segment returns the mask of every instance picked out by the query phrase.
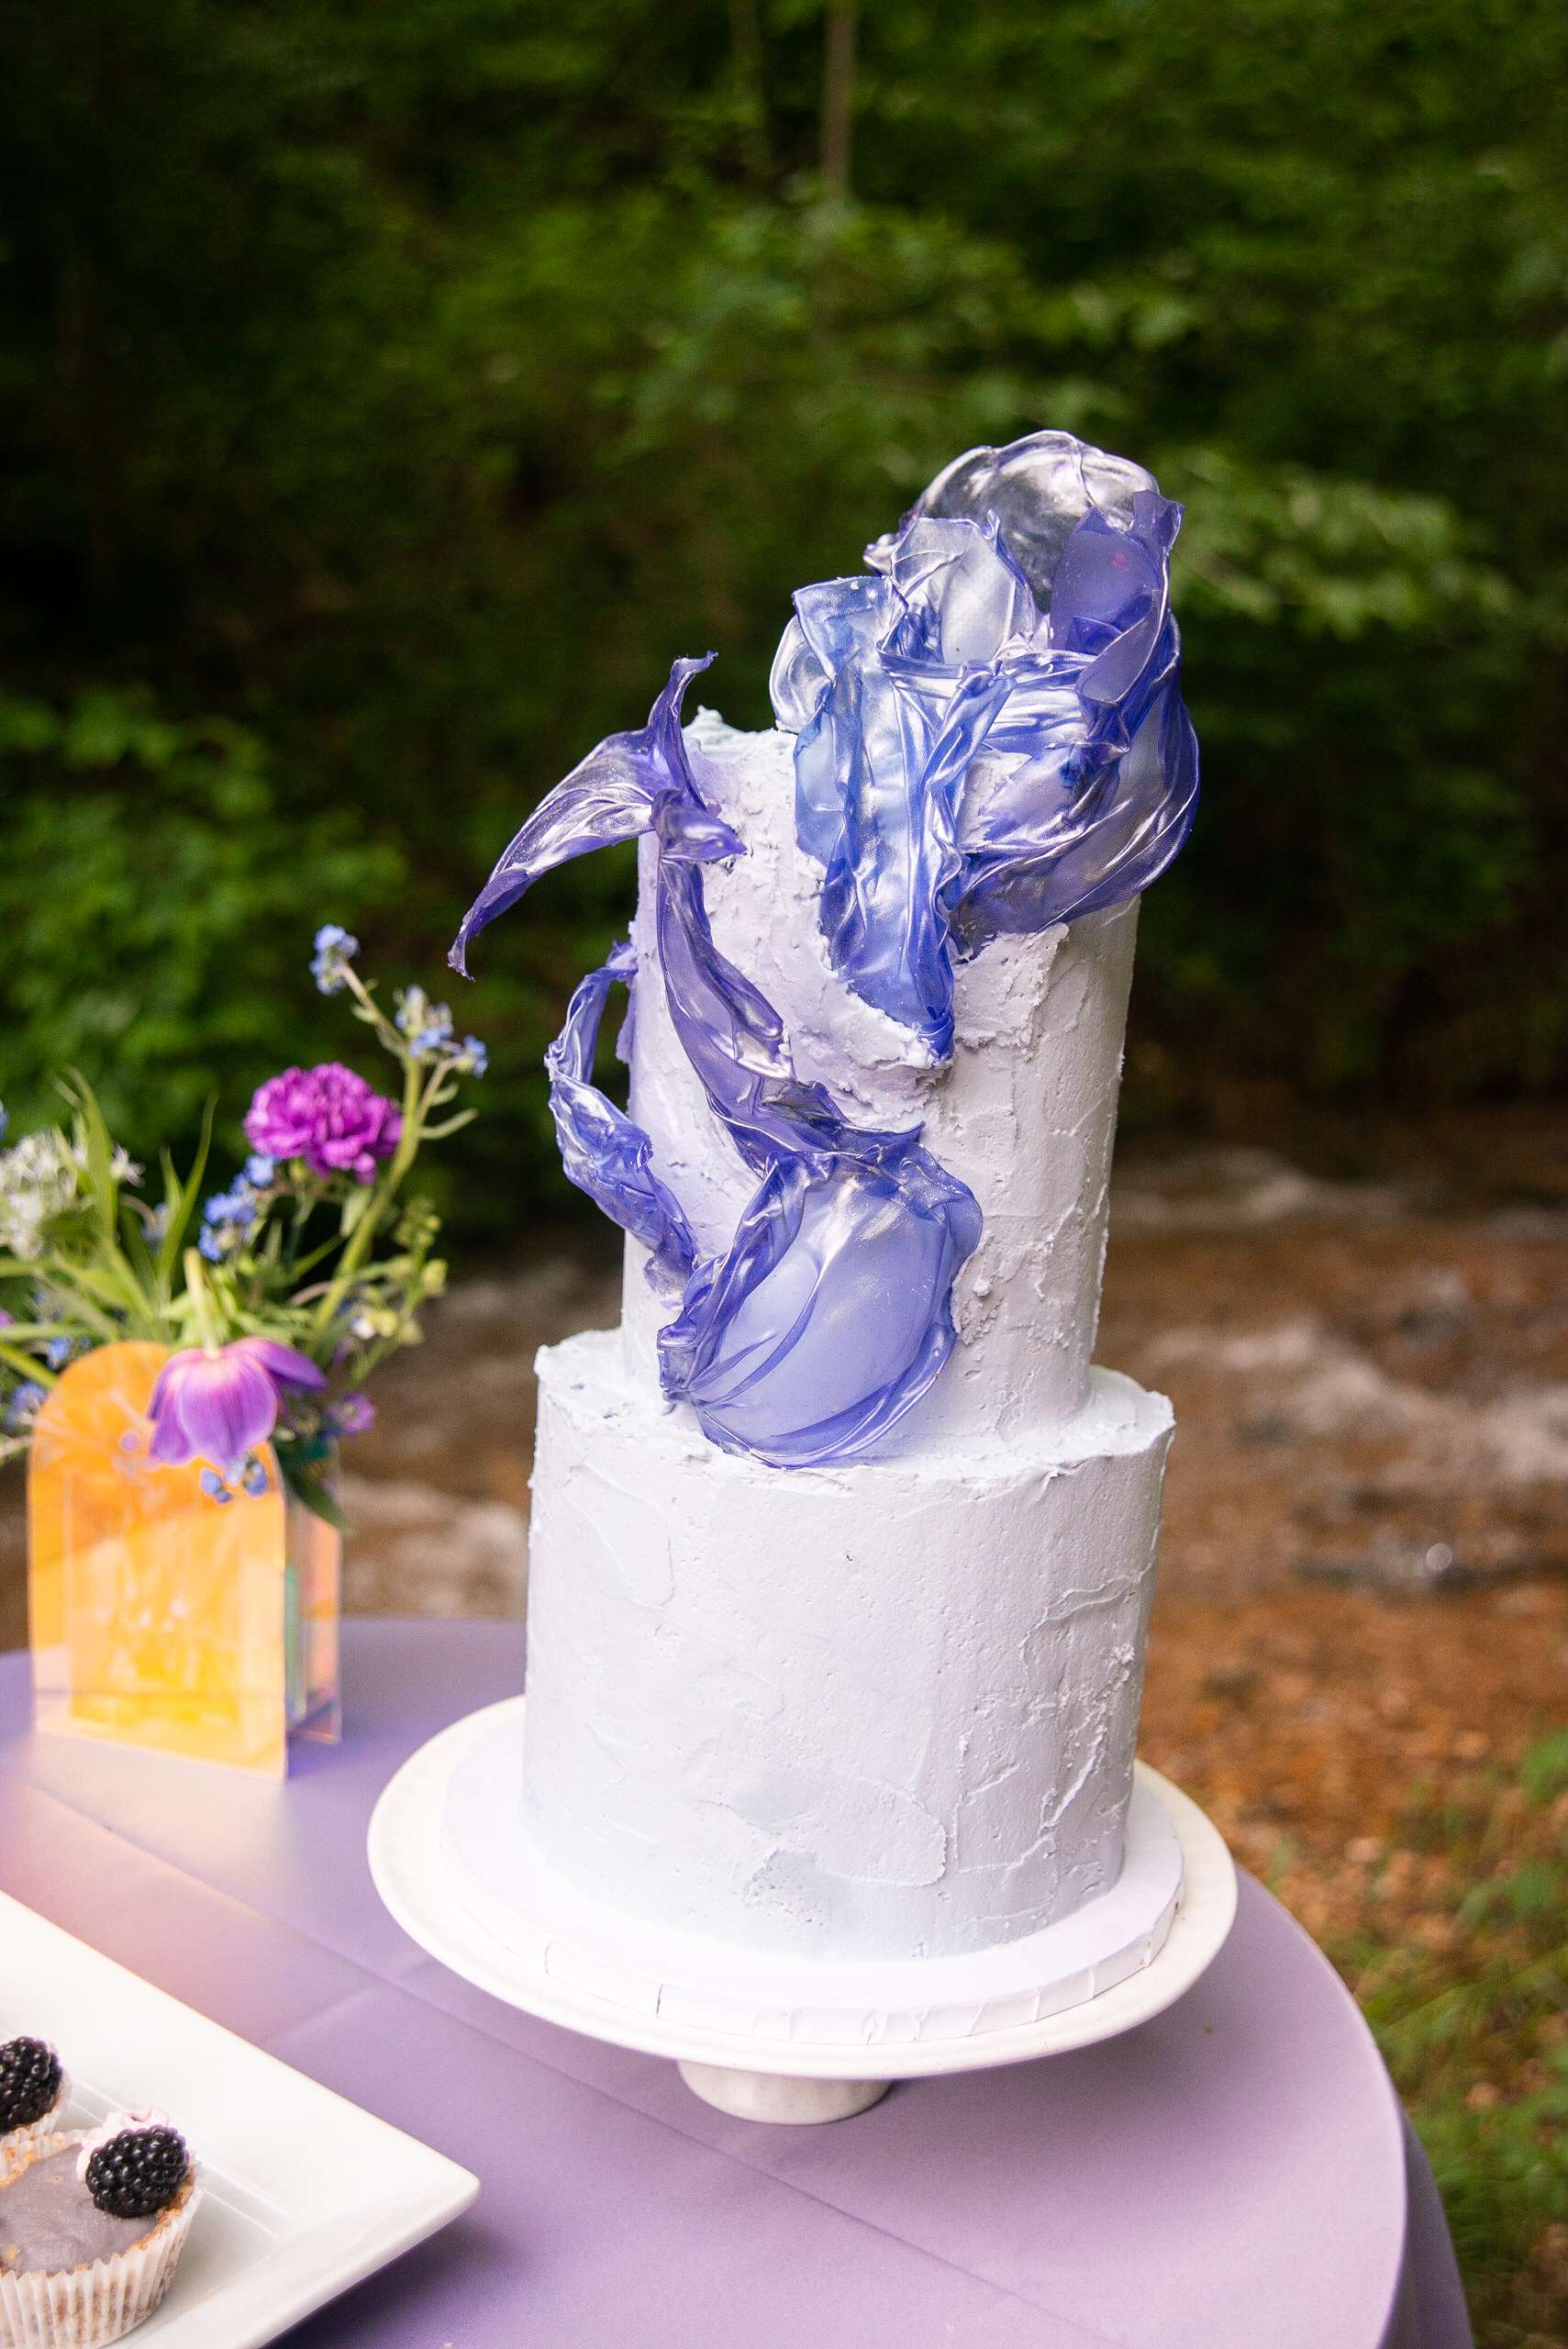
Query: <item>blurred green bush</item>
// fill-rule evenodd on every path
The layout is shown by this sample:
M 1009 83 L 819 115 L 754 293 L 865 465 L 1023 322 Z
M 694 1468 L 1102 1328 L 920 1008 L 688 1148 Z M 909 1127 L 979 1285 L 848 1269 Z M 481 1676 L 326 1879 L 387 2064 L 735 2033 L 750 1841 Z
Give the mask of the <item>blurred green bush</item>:
M 298 965 L 300 911 L 316 895 L 380 911 L 394 898 L 405 869 L 392 846 L 362 840 L 350 816 L 327 810 L 284 828 L 262 741 L 234 721 L 171 722 L 155 716 L 144 696 L 98 689 L 83 692 L 63 716 L 37 701 L 0 695 L 0 754 L 12 783 L 0 868 L 0 924 L 9 946 L 5 1053 L 7 1107 L 19 1130 L 61 1115 L 53 1081 L 61 1068 L 94 1063 L 103 1069 L 103 1107 L 116 1132 L 148 1133 L 150 1107 L 181 1132 L 198 1121 L 207 1095 L 231 1093 L 237 1116 L 254 1084 L 277 1065 L 281 1033 L 293 1050 L 327 1057 L 353 1033 L 312 995 Z
M 1568 1058 L 1563 788 L 1568 219 L 1551 105 L 1568 72 L 1568 28 L 1555 0 L 1062 0 L 1060 6 L 868 0 L 860 16 L 850 195 L 821 185 L 823 10 L 817 0 L 589 0 L 565 13 L 531 0 L 259 0 L 221 11 L 195 0 L 17 0 L 0 119 L 6 432 L 0 462 L 6 953 L 0 1089 L 31 1098 L 49 1063 L 73 1056 L 145 1147 L 220 1075 L 238 1106 L 262 1063 L 332 1047 L 302 967 L 317 920 L 346 921 L 376 967 L 433 981 L 461 907 L 539 793 L 605 730 L 639 721 L 676 651 L 720 651 L 708 691 L 739 723 L 764 720 L 766 664 L 796 583 L 846 570 L 938 466 L 962 447 L 1055 422 L 1140 457 L 1189 506 L 1177 582 L 1208 795 L 1192 849 L 1147 906 L 1132 1108 L 1191 1110 L 1236 1076 L 1333 1092 L 1424 1095 L 1547 1086 Z M 484 944 L 462 1016 L 492 1041 L 491 1114 L 464 1138 L 465 1211 L 496 1231 L 558 1207 L 536 1063 L 571 981 L 626 909 L 628 863 L 579 865 Z

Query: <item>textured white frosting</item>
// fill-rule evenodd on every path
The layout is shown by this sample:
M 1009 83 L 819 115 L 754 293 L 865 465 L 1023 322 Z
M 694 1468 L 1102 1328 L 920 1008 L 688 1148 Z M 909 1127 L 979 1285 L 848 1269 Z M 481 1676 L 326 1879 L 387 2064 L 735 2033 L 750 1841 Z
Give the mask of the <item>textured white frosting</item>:
M 420 1862 L 439 1852 L 428 1893 L 448 1926 L 463 1913 L 496 1949 L 555 1989 L 679 2030 L 684 2026 L 760 2042 L 867 2047 L 984 2039 L 1026 2028 L 1100 1995 L 1150 1965 L 1162 1947 L 1184 1886 L 1181 1811 L 1164 1808 L 1172 1792 L 1151 1774 L 1136 1775 L 1127 1817 L 1124 1861 L 1116 1885 L 1040 1932 L 955 1956 L 854 1958 L 750 1947 L 673 1926 L 649 1910 L 620 1908 L 548 1865 L 524 1822 L 519 1797 L 527 1704 L 515 1698 L 469 1717 L 421 1754 L 414 1771 L 441 1785 L 435 1818 L 425 1812 Z M 423 1811 L 427 1789 L 406 1796 Z
M 697 787 L 749 844 L 746 857 L 706 871 L 706 901 L 717 944 L 759 985 L 783 1018 L 800 1075 L 825 1084 L 853 1122 L 892 1129 L 923 1122 L 926 1147 L 974 1193 L 985 1219 L 982 1241 L 955 1282 L 953 1307 L 960 1341 L 936 1384 L 880 1446 L 897 1455 L 934 1440 L 1024 1432 L 1079 1408 L 1086 1397 L 1104 1256 L 1108 1175 L 1136 926 L 1136 904 L 1032 937 L 1001 939 L 956 972 L 954 1053 L 947 1067 L 933 1067 L 914 1035 L 855 995 L 831 970 L 817 916 L 822 870 L 795 844 L 793 738 L 780 731 L 742 734 L 704 711 L 686 732 Z M 639 979 L 628 1040 L 631 1114 L 652 1139 L 654 1168 L 683 1203 L 705 1250 L 725 1247 L 756 1184 L 710 1109 L 672 1026 L 653 952 L 651 866 L 644 861 L 642 904 L 633 929 Z M 645 1252 L 628 1241 L 622 1325 L 628 1377 L 656 1385 L 656 1333 L 673 1310 L 644 1280 Z
M 1116 1883 L 1131 1772 L 1171 1408 L 1115 1374 L 1095 1372 L 1081 1412 L 1024 1437 L 805 1471 L 779 1471 L 720 1451 L 626 1374 L 614 1333 L 587 1333 L 541 1353 L 524 1783 L 526 1821 L 545 1858 L 568 1878 L 666 1923 L 762 1948 L 842 1957 L 937 1956 L 981 1949 L 1040 1930 Z

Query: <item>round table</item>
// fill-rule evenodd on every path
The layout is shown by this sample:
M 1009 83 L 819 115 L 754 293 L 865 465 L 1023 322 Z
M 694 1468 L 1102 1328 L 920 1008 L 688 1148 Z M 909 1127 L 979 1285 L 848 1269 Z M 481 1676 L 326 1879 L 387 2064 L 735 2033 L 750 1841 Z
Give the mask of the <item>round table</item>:
M 302 1749 L 284 1787 L 193 1764 L 30 1732 L 26 1657 L 0 1657 L 0 1887 L 178 1997 L 477 2172 L 483 2193 L 470 2213 L 290 2334 L 301 2349 L 806 2349 L 842 2342 L 924 2349 L 1465 2349 L 1472 2339 L 1432 2178 L 1355 2006 L 1309 1939 L 1247 1877 L 1232 1937 L 1209 1972 L 1172 2009 L 1118 2040 L 1032 2064 L 905 2085 L 863 2116 L 824 2130 L 774 2129 L 728 2117 L 694 2099 L 669 2063 L 583 2038 L 499 2004 L 422 1955 L 375 1898 L 364 1854 L 369 1812 L 392 1770 L 446 1722 L 516 1691 L 523 1665 L 520 1625 L 357 1620 L 345 1625 L 343 1746 Z

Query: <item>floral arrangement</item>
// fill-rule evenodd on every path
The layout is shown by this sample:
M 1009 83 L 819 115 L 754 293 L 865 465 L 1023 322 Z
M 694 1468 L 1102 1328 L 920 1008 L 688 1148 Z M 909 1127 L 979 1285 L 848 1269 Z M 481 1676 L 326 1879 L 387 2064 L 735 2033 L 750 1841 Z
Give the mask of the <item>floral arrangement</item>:
M 422 1147 L 459 1130 L 476 1112 L 454 1108 L 460 1078 L 484 1075 L 486 1050 L 475 1037 L 455 1038 L 450 1010 L 415 985 L 396 991 L 390 1019 L 353 966 L 359 942 L 336 924 L 317 931 L 311 972 L 322 994 L 342 994 L 402 1073 L 395 1100 L 339 1063 L 284 1070 L 257 1089 L 243 1124 L 252 1152 L 229 1186 L 201 1200 L 210 1149 L 211 1108 L 195 1163 L 183 1178 L 165 1152 L 160 1203 L 143 1197 L 143 1172 L 112 1139 L 92 1091 L 79 1076 L 61 1081 L 70 1119 L 0 1149 L 0 1460 L 23 1450 L 52 1383 L 81 1352 L 120 1340 L 149 1340 L 174 1347 L 150 1398 L 151 1453 L 158 1462 L 204 1461 L 203 1486 L 218 1504 L 265 1485 L 257 1449 L 271 1441 L 287 1486 L 320 1516 L 338 1521 L 328 1473 L 338 1439 L 367 1430 L 375 1416 L 362 1385 L 384 1357 L 419 1338 L 419 1308 L 444 1287 L 446 1265 L 432 1252 L 440 1225 L 429 1203 L 406 1187 Z

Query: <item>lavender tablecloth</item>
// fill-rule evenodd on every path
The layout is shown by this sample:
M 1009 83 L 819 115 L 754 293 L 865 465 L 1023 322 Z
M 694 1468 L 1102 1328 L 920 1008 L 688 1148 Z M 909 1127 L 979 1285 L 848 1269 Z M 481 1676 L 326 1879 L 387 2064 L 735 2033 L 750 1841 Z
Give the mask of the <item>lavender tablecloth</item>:
M 295 2331 L 296 2349 L 1468 2349 L 1471 2337 L 1432 2178 L 1354 2005 L 1310 1942 L 1258 1885 L 1243 1877 L 1237 1928 L 1211 1972 L 1169 2012 L 1110 2044 L 1010 2069 L 902 2086 L 868 2115 L 826 2129 L 767 2129 L 726 2118 L 690 2097 L 669 2063 L 601 2045 L 512 2011 L 446 1973 L 404 1937 L 377 1902 L 363 1854 L 370 1809 L 393 1769 L 439 1727 L 517 1687 L 522 1640 L 516 1625 L 386 1621 L 347 1625 L 345 1744 L 309 1751 L 284 1788 L 178 1762 L 30 1734 L 25 1657 L 0 1657 L 0 1887 L 165 1988 L 478 2172 L 484 2191 L 469 2215 Z

